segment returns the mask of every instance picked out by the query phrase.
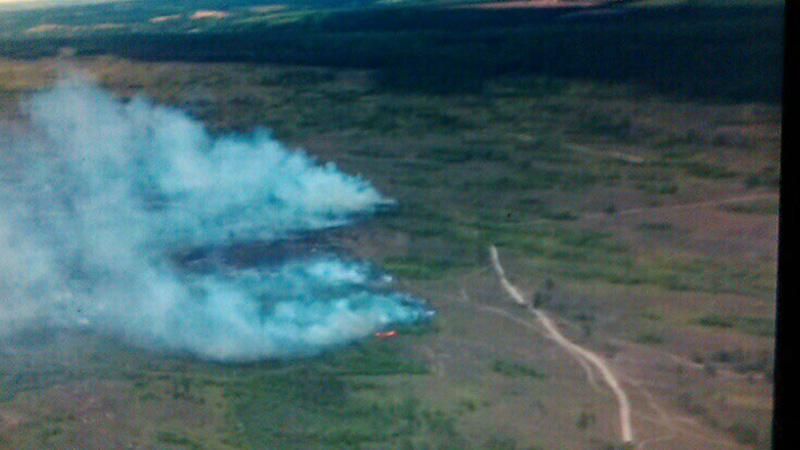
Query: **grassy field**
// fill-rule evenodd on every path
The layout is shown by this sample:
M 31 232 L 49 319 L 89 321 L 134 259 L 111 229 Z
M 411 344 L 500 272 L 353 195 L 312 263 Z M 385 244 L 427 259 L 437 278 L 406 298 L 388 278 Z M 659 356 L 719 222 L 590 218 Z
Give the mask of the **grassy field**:
M 208 36 L 123 35 L 0 42 L 3 54 L 30 57 L 48 54 L 68 43 L 84 55 L 109 52 L 119 56 L 79 56 L 69 61 L 124 98 L 142 92 L 159 102 L 184 109 L 218 133 L 268 127 L 279 139 L 370 180 L 400 207 L 351 228 L 331 233 L 336 247 L 380 265 L 397 278 L 401 288 L 429 300 L 440 313 L 432 326 L 404 329 L 394 341 L 367 340 L 317 358 L 243 365 L 216 365 L 170 355 L 153 354 L 90 335 L 26 336 L 3 351 L 0 367 L 0 448 L 224 448 L 501 449 L 616 448 L 616 412 L 607 392 L 594 390 L 581 368 L 537 332 L 510 318 L 534 322 L 510 304 L 490 269 L 487 246 L 497 244 L 510 279 L 556 318 L 565 335 L 607 357 L 630 391 L 639 440 L 670 436 L 651 448 L 769 448 L 781 112 L 776 103 L 779 18 L 773 4 L 748 15 L 734 8 L 716 10 L 710 1 L 695 4 L 710 8 L 674 24 L 682 10 L 673 4 L 622 25 L 608 22 L 548 23 L 541 15 L 474 17 L 477 22 L 503 24 L 479 30 L 459 29 L 437 14 L 411 30 L 421 11 L 411 9 L 388 30 L 386 12 L 352 13 L 266 33 L 251 42 L 248 32 L 215 36 L 219 43 L 208 47 Z M 0 60 L 0 123 L 23 121 L 17 101 L 55 81 L 61 60 Z M 288 37 L 301 29 L 309 32 L 304 39 Z M 485 57 L 484 68 L 469 63 Z

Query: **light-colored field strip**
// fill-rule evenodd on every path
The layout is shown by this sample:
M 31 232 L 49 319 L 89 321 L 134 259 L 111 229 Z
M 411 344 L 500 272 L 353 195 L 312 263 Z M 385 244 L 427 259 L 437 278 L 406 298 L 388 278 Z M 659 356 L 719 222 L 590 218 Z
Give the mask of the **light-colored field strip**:
M 631 419 L 631 411 L 630 402 L 618 379 L 605 361 L 595 353 L 576 344 L 565 337 L 546 313 L 539 309 L 533 307 L 507 278 L 499 259 L 499 255 L 496 247 L 492 245 L 490 249 L 492 264 L 504 289 L 517 304 L 527 307 L 536 317 L 553 340 L 575 358 L 580 359 L 593 365 L 600 373 L 604 381 L 610 388 L 616 397 L 619 409 L 620 425 L 620 436 L 623 442 L 629 443 L 634 441 L 634 432 Z

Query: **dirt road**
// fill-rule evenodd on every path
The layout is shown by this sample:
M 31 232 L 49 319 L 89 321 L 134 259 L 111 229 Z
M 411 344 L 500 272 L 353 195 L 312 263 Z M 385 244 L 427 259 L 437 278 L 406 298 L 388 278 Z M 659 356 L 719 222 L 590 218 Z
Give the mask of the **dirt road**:
M 582 364 L 588 363 L 597 369 L 605 382 L 615 395 L 618 404 L 620 424 L 620 436 L 623 442 L 629 443 L 634 441 L 634 432 L 631 419 L 631 407 L 627 394 L 621 385 L 618 379 L 606 362 L 597 354 L 574 343 L 565 337 L 545 312 L 534 307 L 506 277 L 504 270 L 500 262 L 497 248 L 492 244 L 490 251 L 493 266 L 505 291 L 518 305 L 527 307 L 536 317 L 545 329 L 548 336 Z

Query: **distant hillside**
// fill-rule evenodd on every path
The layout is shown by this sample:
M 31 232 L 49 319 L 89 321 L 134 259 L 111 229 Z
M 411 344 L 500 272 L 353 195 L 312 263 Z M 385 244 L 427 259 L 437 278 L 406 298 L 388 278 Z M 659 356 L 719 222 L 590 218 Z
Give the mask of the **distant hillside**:
M 189 1 L 160 4 L 149 1 L 87 6 L 79 16 L 64 8 L 48 10 L 48 14 L 0 14 L 0 30 L 10 21 L 27 32 L 0 35 L 0 56 L 27 58 L 56 55 L 61 47 L 73 47 L 79 55 L 111 54 L 139 60 L 270 63 L 373 69 L 377 81 L 385 88 L 442 94 L 480 90 L 485 82 L 499 76 L 533 74 L 555 77 L 633 83 L 676 95 L 721 100 L 780 101 L 783 53 L 783 6 L 776 5 L 711 6 L 712 0 L 652 8 L 620 7 L 615 14 L 572 14 L 570 10 L 532 9 L 499 10 L 404 7 L 386 7 L 328 10 L 312 8 L 237 10 L 232 6 L 253 2 L 228 2 L 230 14 L 218 20 L 194 20 L 180 7 Z M 152 17 L 177 15 L 162 22 L 151 23 Z M 212 8 L 223 0 L 208 0 L 199 3 Z

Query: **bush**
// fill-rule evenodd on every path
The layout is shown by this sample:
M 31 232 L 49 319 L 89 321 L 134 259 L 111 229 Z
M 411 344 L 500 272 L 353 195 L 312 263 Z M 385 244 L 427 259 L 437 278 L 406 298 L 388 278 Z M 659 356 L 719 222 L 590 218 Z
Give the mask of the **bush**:
M 758 443 L 759 437 L 758 429 L 754 425 L 737 422 L 727 428 L 733 435 L 737 442 L 747 445 L 753 445 Z
M 704 316 L 697 320 L 697 323 L 704 326 L 722 328 L 731 328 L 734 326 L 734 322 L 729 318 L 714 314 Z
M 749 176 L 745 180 L 745 187 L 749 189 L 761 187 L 778 188 L 780 184 L 780 173 L 779 169 L 773 166 L 769 166 L 760 171 Z
M 179 446 L 183 448 L 194 449 L 201 449 L 202 446 L 190 439 L 177 433 L 163 431 L 165 432 L 159 432 L 156 437 L 158 441 L 164 444 L 170 445 Z
M 637 336 L 635 340 L 639 343 L 644 344 L 660 344 L 664 342 L 664 338 L 660 335 L 652 332 L 646 332 L 648 333 L 643 333 Z
M 643 231 L 662 232 L 666 232 L 671 231 L 674 229 L 671 223 L 665 222 L 647 222 L 637 225 L 638 229 Z
M 499 360 L 495 360 L 492 366 L 492 370 L 497 373 L 513 378 L 523 376 L 540 379 L 547 377 L 535 368 L 514 362 L 511 362 Z
M 582 411 L 579 416 L 577 420 L 576 424 L 579 429 L 584 430 L 595 423 L 596 419 L 595 414 L 589 413 Z
M 484 449 L 489 450 L 515 450 L 518 448 L 516 442 L 513 438 L 502 436 L 495 436 L 486 441 L 486 442 L 483 446 Z

